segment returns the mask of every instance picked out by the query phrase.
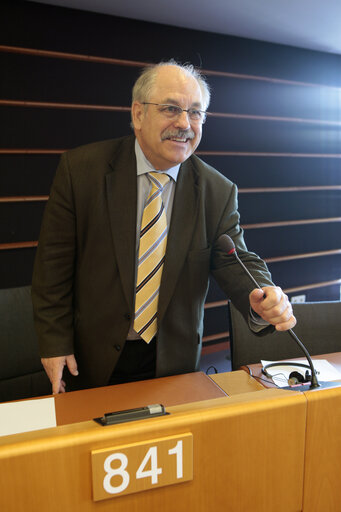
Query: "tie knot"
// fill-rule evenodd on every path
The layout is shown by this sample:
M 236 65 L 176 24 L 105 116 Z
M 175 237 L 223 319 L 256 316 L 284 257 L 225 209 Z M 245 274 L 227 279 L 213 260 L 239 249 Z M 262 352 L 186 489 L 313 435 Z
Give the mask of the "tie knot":
M 149 172 L 148 175 L 152 183 L 153 187 L 155 187 L 161 190 L 162 191 L 166 184 L 169 182 L 170 178 L 166 173 L 156 172 Z

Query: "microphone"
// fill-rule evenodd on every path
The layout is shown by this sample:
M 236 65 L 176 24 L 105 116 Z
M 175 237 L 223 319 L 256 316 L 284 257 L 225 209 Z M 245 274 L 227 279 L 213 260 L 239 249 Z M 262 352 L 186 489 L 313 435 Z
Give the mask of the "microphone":
M 261 288 L 257 282 L 243 263 L 240 259 L 237 253 L 233 240 L 226 234 L 222 234 L 218 239 L 218 244 L 221 250 L 225 252 L 229 255 L 233 255 L 239 264 L 243 269 L 255 286 L 256 288 L 261 289 Z M 309 364 L 309 367 L 311 371 L 311 382 L 310 387 L 311 389 L 315 388 L 320 387 L 317 377 L 316 372 L 313 365 L 311 357 L 306 348 L 293 331 L 291 328 L 287 331 L 294 340 L 303 352 Z M 284 363 L 272 363 L 263 368 L 266 373 L 266 367 L 277 365 L 283 365 Z M 266 296 L 264 293 L 264 298 Z

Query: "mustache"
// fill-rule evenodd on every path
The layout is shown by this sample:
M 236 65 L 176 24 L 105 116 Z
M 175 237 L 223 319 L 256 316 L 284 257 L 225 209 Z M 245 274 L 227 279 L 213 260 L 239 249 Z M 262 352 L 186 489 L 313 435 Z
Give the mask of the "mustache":
M 171 138 L 184 138 L 192 140 L 195 136 L 194 131 L 190 128 L 191 129 L 184 130 L 180 129 L 176 130 L 168 130 L 168 129 L 163 132 L 161 136 L 161 140 L 165 140 Z

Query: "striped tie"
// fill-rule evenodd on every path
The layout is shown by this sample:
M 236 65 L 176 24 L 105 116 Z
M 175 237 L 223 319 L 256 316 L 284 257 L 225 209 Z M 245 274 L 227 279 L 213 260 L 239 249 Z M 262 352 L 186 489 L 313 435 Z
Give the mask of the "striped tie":
M 157 331 L 157 310 L 158 306 L 159 292 L 167 242 L 167 221 L 161 194 L 163 189 L 170 179 L 168 175 L 164 173 L 149 172 L 148 176 L 152 184 L 152 188 L 147 199 L 143 213 L 141 228 L 137 275 L 134 330 L 144 339 L 148 344 L 155 335 Z

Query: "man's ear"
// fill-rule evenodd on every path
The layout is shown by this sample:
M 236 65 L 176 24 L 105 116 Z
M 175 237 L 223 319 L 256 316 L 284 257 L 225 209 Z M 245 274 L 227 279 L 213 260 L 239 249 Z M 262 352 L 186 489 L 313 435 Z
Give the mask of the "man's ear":
M 144 109 L 145 111 L 144 105 L 136 101 L 132 103 L 132 118 L 133 124 L 135 129 L 139 130 L 141 127 L 142 122 L 144 117 Z

